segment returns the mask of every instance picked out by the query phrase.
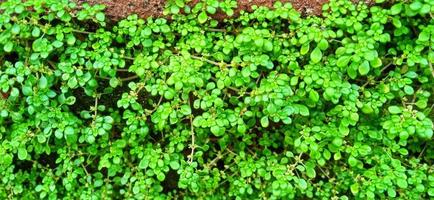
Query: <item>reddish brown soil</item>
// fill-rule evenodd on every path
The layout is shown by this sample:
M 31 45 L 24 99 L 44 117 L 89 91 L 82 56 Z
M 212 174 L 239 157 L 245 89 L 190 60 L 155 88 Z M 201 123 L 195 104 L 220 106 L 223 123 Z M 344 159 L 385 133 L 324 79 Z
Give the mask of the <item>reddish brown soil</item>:
M 138 14 L 141 18 L 146 18 L 151 16 L 156 17 L 162 16 L 165 3 L 165 0 L 75 0 L 79 3 L 87 2 L 91 4 L 103 4 L 107 6 L 106 11 L 106 15 L 115 20 L 123 18 L 131 14 Z M 303 14 L 312 15 L 321 15 L 322 5 L 329 0 L 281 0 L 281 2 L 290 2 L 298 10 Z M 251 11 L 251 6 L 254 5 L 271 7 L 278 0 L 238 0 L 238 7 L 235 13 L 238 14 L 240 10 L 244 10 Z M 215 18 L 220 19 L 226 17 L 216 13 Z M 200 0 L 193 0 L 192 4 L 199 1 Z

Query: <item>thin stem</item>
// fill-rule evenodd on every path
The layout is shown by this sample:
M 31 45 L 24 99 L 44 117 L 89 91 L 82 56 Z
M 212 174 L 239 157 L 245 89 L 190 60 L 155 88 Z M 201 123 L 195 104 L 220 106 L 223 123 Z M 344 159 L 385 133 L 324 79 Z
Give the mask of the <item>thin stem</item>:
M 228 148 L 226 148 L 227 151 L 232 154 L 236 156 L 237 156 L 239 155 L 235 153 Z
M 433 77 L 434 79 L 434 70 L 433 66 L 431 62 L 429 62 L 429 66 L 430 68 L 431 74 Z
M 82 162 L 81 165 L 83 169 L 87 176 L 90 176 L 87 170 L 83 164 Z
M 417 159 L 420 159 L 424 153 L 428 145 L 428 142 L 427 144 L 426 142 L 424 147 L 418 156 Z
M 212 28 L 208 28 L 209 31 L 218 32 L 227 32 L 226 29 L 220 29 Z
M 72 29 L 72 32 L 84 34 L 94 34 L 94 32 L 83 31 L 83 30 Z
M 227 88 L 234 91 L 238 93 L 239 93 L 243 92 L 241 91 L 237 88 L 230 86 L 227 87 Z M 250 92 L 244 91 L 243 90 L 244 94 L 250 95 Z M 216 82 L 217 82 L 217 79 L 213 77 L 211 77 L 212 80 Z
M 431 74 L 433 77 L 434 79 L 434 69 L 432 64 L 429 60 L 428 58 L 428 63 L 430 68 Z M 428 49 L 431 51 L 431 48 Z
M 136 76 L 138 75 L 134 75 L 129 77 L 123 78 L 118 79 L 123 82 L 133 80 L 140 77 Z M 96 76 L 96 77 L 107 80 L 111 80 L 112 79 L 108 77 Z
M 370 82 L 374 80 L 375 79 L 369 78 L 368 78 L 367 82 L 364 83 L 361 87 L 361 88 L 365 88 Z M 380 70 L 380 74 L 381 73 L 384 71 L 394 63 L 392 62 L 389 63 Z
M 105 79 L 106 80 L 110 80 L 111 78 L 99 76 L 95 76 L 98 78 Z
M 216 158 L 215 158 L 207 165 L 210 167 L 214 166 L 215 164 L 216 166 L 216 162 L 220 160 L 226 155 L 229 153 L 221 154 L 221 152 L 219 151 Z
M 319 168 L 328 179 L 330 179 L 329 175 L 323 170 L 321 166 L 318 166 Z
M 120 68 L 116 69 L 116 71 L 123 72 L 129 72 L 129 69 L 118 69 Z
M 370 82 L 371 81 L 373 80 L 369 78 L 368 79 L 361 87 L 361 88 L 365 88 Z
M 380 71 L 381 73 L 387 69 L 387 68 L 393 64 L 393 62 L 388 63 L 385 67 L 383 67 Z
M 98 104 L 98 94 L 96 94 L 94 106 L 94 114 L 93 121 L 95 121 L 97 116 L 97 112 L 98 108 L 97 110 Z
M 206 62 L 210 64 L 212 64 L 217 66 L 221 66 L 222 65 L 227 67 L 232 65 L 223 62 L 219 63 L 205 58 L 204 57 L 200 57 L 192 55 L 190 55 L 193 59 L 202 60 L 200 61 Z
M 122 82 L 127 81 L 133 80 L 140 77 L 136 76 L 138 75 L 134 75 L 126 78 L 122 78 L 120 79 Z
M 146 110 L 146 114 L 150 115 L 159 108 L 160 105 L 162 101 L 163 97 L 164 96 L 160 96 L 159 100 L 155 107 L 153 108 L 155 109 L 150 110 Z
M 48 60 L 47 63 L 54 69 L 56 69 L 55 63 L 50 60 Z
M 132 57 L 130 57 L 122 55 L 121 57 L 125 59 L 134 61 L 135 59 Z
M 191 135 L 191 147 L 190 145 L 191 151 L 188 162 L 191 164 L 193 162 L 194 158 L 195 144 L 195 140 L 194 127 L 192 122 L 193 120 L 193 115 L 191 115 L 190 118 Z

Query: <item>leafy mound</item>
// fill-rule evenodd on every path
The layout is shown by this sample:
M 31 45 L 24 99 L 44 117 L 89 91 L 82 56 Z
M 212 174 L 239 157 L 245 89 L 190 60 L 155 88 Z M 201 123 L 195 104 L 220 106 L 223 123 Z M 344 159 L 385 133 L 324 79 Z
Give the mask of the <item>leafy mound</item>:
M 132 16 L 117 23 L 107 23 L 101 6 L 84 6 L 78 9 L 67 0 L 8 0 L 0 6 L 0 148 L 0 199 L 29 199 L 134 199 L 202 198 L 217 199 L 291 199 L 295 198 L 334 199 L 428 199 L 434 196 L 433 100 L 434 84 L 434 0 L 379 2 L 371 7 L 361 3 L 354 5 L 348 0 L 333 0 L 324 7 L 324 17 L 302 17 L 288 4 L 275 3 L 274 9 L 258 8 L 252 13 L 243 13 L 240 17 L 218 22 L 207 16 L 218 8 L 230 13 L 225 2 L 211 7 L 204 1 L 192 8 L 181 7 L 185 14 L 173 14 L 170 19 L 142 19 Z

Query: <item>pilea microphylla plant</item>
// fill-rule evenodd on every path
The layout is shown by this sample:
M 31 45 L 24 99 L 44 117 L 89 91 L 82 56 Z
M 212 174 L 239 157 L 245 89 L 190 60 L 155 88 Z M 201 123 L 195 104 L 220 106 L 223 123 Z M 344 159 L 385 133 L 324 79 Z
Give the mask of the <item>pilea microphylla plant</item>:
M 275 3 L 273 8 L 255 7 L 252 13 L 242 12 L 239 16 L 217 21 L 210 17 L 215 11 L 232 15 L 237 2 L 227 0 L 201 1 L 192 7 L 184 0 L 169 1 L 165 13 L 170 17 L 141 19 L 134 15 L 117 22 L 109 22 L 104 13 L 104 6 L 77 5 L 67 0 L 5 0 L 0 7 L 0 199 L 324 199 L 434 199 L 433 93 L 434 89 L 434 0 L 378 1 L 372 5 L 344 0 L 333 0 L 323 6 L 323 16 L 302 16 L 289 4 Z

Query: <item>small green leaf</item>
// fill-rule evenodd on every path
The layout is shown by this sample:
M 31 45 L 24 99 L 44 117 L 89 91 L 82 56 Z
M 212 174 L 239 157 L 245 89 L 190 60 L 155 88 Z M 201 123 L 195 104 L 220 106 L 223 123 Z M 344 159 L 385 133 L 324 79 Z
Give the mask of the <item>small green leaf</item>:
M 211 14 L 215 14 L 216 12 L 216 8 L 212 6 L 207 6 L 207 12 Z
M 309 116 L 309 111 L 308 107 L 307 107 L 304 105 L 300 105 L 298 106 L 300 115 L 305 116 Z
M 220 136 L 224 134 L 223 133 L 222 128 L 221 128 L 217 125 L 213 126 L 210 128 L 210 129 L 212 133 L 216 136 Z
M 63 136 L 63 132 L 59 131 L 61 130 L 56 130 L 55 133 L 55 137 L 59 139 L 61 139 Z
M 68 45 L 72 45 L 75 44 L 76 40 L 77 39 L 73 36 L 75 35 L 69 34 L 68 34 L 66 38 L 67 39 L 67 43 Z
M 414 1 L 414 2 L 410 4 L 410 9 L 414 10 L 415 11 L 416 11 L 422 8 L 423 4 L 419 1 Z
M 378 57 L 374 59 L 375 60 L 370 61 L 370 65 L 374 68 L 377 68 L 381 66 L 382 64 L 382 62 L 380 58 Z
M 273 43 L 271 41 L 267 40 L 265 40 L 264 43 L 264 50 L 267 51 L 272 51 L 273 49 Z
M 33 90 L 32 87 L 27 86 L 23 86 L 22 89 L 22 93 L 26 96 L 31 96 L 33 94 Z
M 38 85 L 40 89 L 44 89 L 47 88 L 48 82 L 46 77 L 42 75 L 39 80 L 39 81 Z
M 369 61 L 373 61 L 376 57 L 377 59 L 378 55 L 377 51 L 373 50 L 371 50 L 364 53 L 365 60 L 366 59 Z
M 389 105 L 388 110 L 391 114 L 398 114 L 402 112 L 401 108 L 397 106 L 390 106 Z
M 32 31 L 32 36 L 36 38 L 40 36 L 40 29 L 38 27 L 34 27 Z
M 314 166 L 308 165 L 306 165 L 306 175 L 310 178 L 315 178 L 316 176 L 316 172 Z
M 20 25 L 19 24 L 15 24 L 13 25 L 11 30 L 12 34 L 15 34 L 16 35 L 17 33 L 18 35 L 21 29 Z
M 45 43 L 43 39 L 39 38 L 40 39 L 35 39 L 37 40 L 33 41 L 32 45 L 32 49 L 36 52 L 40 52 L 44 49 L 45 49 L 46 44 Z
M 418 102 L 417 100 L 415 104 L 418 108 L 423 109 L 427 107 L 427 105 L 428 105 L 426 100 L 418 100 Z
M 298 179 L 298 183 L 301 189 L 305 190 L 306 188 L 307 190 L 308 185 L 307 187 L 307 182 L 303 179 Z
M 180 108 L 180 112 L 184 115 L 190 115 L 191 113 L 191 109 L 189 105 L 182 105 Z
M 348 162 L 351 167 L 355 167 L 358 163 L 358 160 L 352 156 L 350 156 L 348 160 Z
M 26 8 L 22 5 L 18 4 L 15 8 L 15 13 L 19 14 L 23 12 L 25 9 Z
M 26 148 L 24 147 L 19 147 L 18 150 L 18 157 L 20 160 L 24 160 L 26 159 L 28 154 Z
M 312 89 L 313 90 L 309 91 L 309 99 L 313 101 L 314 102 L 318 102 L 320 97 L 318 93 L 317 91 L 316 93 L 316 91 Z
M 351 58 L 350 56 L 343 56 L 339 58 L 336 63 L 338 67 L 347 67 L 349 62 Z
M 65 104 L 69 105 L 73 105 L 75 102 L 76 101 L 76 97 L 72 96 L 68 97 L 65 101 Z
M 74 77 L 72 77 L 72 78 L 68 80 L 67 84 L 69 88 L 75 88 L 77 85 L 77 79 Z
M 429 187 L 427 194 L 428 192 L 428 195 L 433 197 L 434 195 L 434 187 L 430 188 Z
M 100 12 L 95 15 L 95 16 L 97 20 L 101 22 L 105 21 L 105 17 L 104 13 Z
M 334 146 L 338 147 L 342 146 L 343 142 L 342 138 L 338 137 L 337 137 L 335 138 L 334 138 L 332 142 Z
M 171 161 L 170 163 L 170 167 L 175 170 L 178 170 L 180 166 L 178 161 Z
M 351 185 L 350 188 L 351 192 L 354 194 L 358 194 L 359 192 L 359 184 L 357 183 L 355 183 Z
M 59 47 L 63 46 L 63 42 L 57 40 L 53 42 L 52 45 L 56 48 L 61 48 Z
M 361 76 L 362 75 L 366 75 L 368 74 L 370 70 L 370 66 L 369 62 L 365 60 L 365 62 L 364 60 L 360 66 L 359 64 L 358 70 Z
M 414 90 L 413 87 L 409 86 L 410 85 L 405 85 L 404 88 L 404 92 L 408 95 L 413 95 L 414 94 Z
M 316 47 L 312 52 L 310 56 L 311 59 L 313 63 L 317 63 L 321 61 L 322 57 L 322 53 L 319 47 Z
M 393 5 L 390 9 L 390 14 L 392 15 L 396 15 L 400 13 L 402 9 L 402 3 L 400 3 Z
M 170 6 L 170 12 L 173 14 L 178 14 L 180 10 L 178 6 L 174 5 Z
M 391 188 L 388 188 L 387 190 L 388 196 L 392 197 L 396 197 L 396 193 L 395 189 Z
M 76 132 L 75 131 L 71 126 L 69 126 L 65 128 L 64 133 L 67 135 L 72 135 Z
M 364 104 L 361 109 L 362 112 L 366 114 L 370 114 L 374 112 L 373 108 L 369 105 L 365 104 Z
M 173 90 L 167 90 L 166 92 L 165 90 L 164 97 L 164 98 L 169 99 L 173 99 L 175 95 L 175 91 Z
M 310 47 L 310 43 L 305 43 L 307 44 L 302 45 L 300 52 L 301 55 L 303 55 L 307 54 L 308 50 L 309 52 Z
M 148 167 L 149 165 L 149 160 L 145 158 L 143 158 L 139 163 L 138 169 L 139 168 L 140 169 L 144 169 Z
M 421 42 L 428 42 L 430 38 L 430 33 L 427 31 L 424 31 L 420 32 L 420 33 L 418 37 L 418 40 Z
M 165 178 L 165 174 L 161 172 L 157 173 L 157 178 L 159 181 L 163 181 Z
M 14 87 L 14 89 L 13 87 L 10 93 L 10 97 L 14 97 L 15 98 L 19 96 L 19 90 L 18 89 Z
M 120 81 L 116 78 L 114 77 L 110 79 L 109 83 L 111 87 L 116 88 L 118 86 L 119 82 Z
M 202 11 L 198 16 L 198 22 L 201 24 L 205 23 L 207 21 L 208 17 L 205 11 Z
M 2 159 L 2 162 L 0 162 L 0 164 L 4 164 L 2 165 L 9 166 L 11 163 L 12 165 L 13 159 L 13 157 L 9 154 L 5 154 L 7 155 L 2 155 L 2 158 L 1 157 L 0 160 Z
M 397 186 L 403 189 L 405 189 L 409 186 L 408 185 L 407 181 L 403 178 L 398 178 L 398 180 L 396 182 Z
M 186 0 L 175 0 L 175 4 L 179 7 L 181 7 L 181 8 L 185 6 L 185 2 L 184 1 Z
M 263 116 L 260 121 L 262 127 L 268 127 L 269 125 L 269 120 L 267 116 Z
M 256 47 L 261 48 L 262 48 L 264 43 L 264 39 L 263 38 L 259 38 L 254 41 L 256 46 Z
M 318 44 L 318 48 L 322 50 L 322 51 L 326 50 L 329 46 L 328 41 L 325 39 L 321 39 L 319 43 Z
M 8 41 L 4 46 L 3 49 L 4 51 L 9 53 L 10 52 L 12 51 L 14 45 L 12 41 Z

